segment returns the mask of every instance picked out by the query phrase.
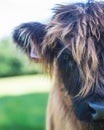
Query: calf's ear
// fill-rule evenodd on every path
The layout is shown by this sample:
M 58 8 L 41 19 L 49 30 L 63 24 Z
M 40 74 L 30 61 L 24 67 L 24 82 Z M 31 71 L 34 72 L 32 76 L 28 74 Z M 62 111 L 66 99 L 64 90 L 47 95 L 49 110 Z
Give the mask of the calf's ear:
M 28 23 L 24 23 L 17 27 L 15 29 L 13 32 L 13 40 L 17 45 L 18 46 L 30 57 L 28 58 L 39 60 L 37 59 L 41 59 L 41 50 L 42 42 L 46 33 L 46 28 L 45 30 L 46 25 L 36 22 L 32 22 Z

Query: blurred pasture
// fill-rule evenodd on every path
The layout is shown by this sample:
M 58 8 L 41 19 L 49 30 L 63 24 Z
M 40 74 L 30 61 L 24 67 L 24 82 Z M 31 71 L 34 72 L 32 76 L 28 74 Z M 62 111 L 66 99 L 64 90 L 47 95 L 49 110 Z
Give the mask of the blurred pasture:
M 45 77 L 42 73 L 40 64 L 31 63 L 25 55 L 19 50 L 15 47 L 10 39 L 6 38 L 5 38 L 0 41 L 0 130 L 45 130 L 45 119 L 47 102 L 49 89 L 50 89 L 50 82 L 49 78 Z
M 35 64 L 28 60 L 27 56 L 21 51 L 17 48 L 16 49 L 16 45 L 10 40 L 11 39 L 5 38 L 1 40 L 0 43 L 0 77 L 14 76 L 18 75 L 33 74 L 37 74 L 42 73 L 41 68 L 42 67 L 38 64 Z

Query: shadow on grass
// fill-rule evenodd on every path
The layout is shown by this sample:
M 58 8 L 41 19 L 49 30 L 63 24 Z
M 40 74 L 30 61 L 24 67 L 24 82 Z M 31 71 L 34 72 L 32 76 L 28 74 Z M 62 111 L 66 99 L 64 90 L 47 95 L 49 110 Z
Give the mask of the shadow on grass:
M 4 97 L 0 98 L 0 130 L 45 130 L 45 120 L 46 110 L 48 95 L 48 93 L 34 93 L 36 94 L 31 94 L 19 96 L 12 96 Z

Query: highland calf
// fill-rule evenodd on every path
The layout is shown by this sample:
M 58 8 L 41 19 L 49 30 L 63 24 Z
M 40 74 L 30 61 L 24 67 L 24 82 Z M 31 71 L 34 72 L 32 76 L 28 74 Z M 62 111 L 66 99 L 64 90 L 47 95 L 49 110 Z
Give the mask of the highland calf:
M 87 3 L 77 3 L 66 5 L 57 5 L 54 11 L 54 15 L 48 24 L 46 25 L 36 22 L 25 23 L 19 26 L 14 30 L 13 35 L 14 42 L 29 56 L 29 58 L 42 63 L 47 73 L 54 77 L 54 85 L 50 94 L 48 106 L 47 115 L 46 130 L 104 130 L 104 2 L 98 2 L 90 1 Z

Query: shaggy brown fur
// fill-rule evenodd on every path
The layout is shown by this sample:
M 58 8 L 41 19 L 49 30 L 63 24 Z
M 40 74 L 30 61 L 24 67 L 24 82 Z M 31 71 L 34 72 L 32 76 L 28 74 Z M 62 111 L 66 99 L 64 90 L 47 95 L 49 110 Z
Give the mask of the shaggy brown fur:
M 75 4 L 76 5 L 58 5 L 58 6 L 55 10 L 55 14 L 53 18 L 47 27 L 48 31 L 47 35 L 45 37 L 43 46 L 46 50 L 46 46 L 51 46 L 52 49 L 56 48 L 55 47 L 56 39 L 61 39 L 65 44 L 65 48 L 69 48 L 69 49 L 72 53 L 75 61 L 76 61 L 78 66 L 80 70 L 81 76 L 83 80 L 83 84 L 82 85 L 84 86 L 81 90 L 79 94 L 86 95 L 91 89 L 91 88 L 95 82 L 98 83 L 98 80 L 101 80 L 104 85 L 103 75 L 104 71 L 104 69 L 102 69 L 103 72 L 100 72 L 98 63 L 104 63 L 104 53 L 102 49 L 102 47 L 104 47 L 103 43 L 104 23 L 104 3 L 96 2 L 94 3 L 89 3 L 89 6 L 82 7 Z M 103 65 L 100 65 L 100 67 L 104 67 Z M 51 59 L 47 59 L 48 62 Z M 43 54 L 46 59 L 47 57 Z M 43 48 L 43 53 L 44 53 L 44 49 Z M 99 84 L 96 86 L 99 87 Z M 58 58 L 60 54 L 61 53 L 59 53 Z
M 100 104 L 103 109 L 104 105 L 104 2 L 89 2 L 85 4 L 81 3 L 66 5 L 58 5 L 54 10 L 54 15 L 48 25 L 44 25 L 39 23 L 30 23 L 24 24 L 16 28 L 14 32 L 14 37 L 13 35 L 14 40 L 17 44 L 19 46 L 29 55 L 31 50 L 35 50 L 34 54 L 35 59 L 37 59 L 37 55 L 40 62 L 41 60 L 45 69 L 49 74 L 53 77 L 54 83 L 50 96 L 48 106 L 47 115 L 46 130 L 104 130 L 104 118 L 102 115 L 101 118 L 102 119 L 94 120 L 90 117 L 94 114 L 98 113 L 92 109 L 88 103 L 90 102 L 96 104 Z M 84 108 L 86 109 L 84 112 Z
M 73 109 L 73 105 L 71 100 L 69 96 L 68 97 L 68 93 L 64 90 L 64 86 L 59 75 L 61 75 L 57 72 L 59 72 L 57 67 L 56 66 L 55 64 L 54 74 L 55 78 L 54 79 L 54 83 L 53 87 L 54 86 L 51 91 L 51 93 L 49 99 L 47 111 L 46 129 L 47 130 L 84 130 L 82 126 L 81 124 L 80 126 L 80 122 L 77 119 L 74 113 Z M 57 76 L 57 80 L 56 78 Z
M 48 103 L 47 111 L 46 126 L 46 130 L 104 130 L 104 125 L 100 124 L 90 124 L 86 122 L 80 122 L 77 118 L 75 114 L 75 113 L 72 100 L 67 91 L 65 91 L 63 82 L 62 81 L 60 77 L 59 71 L 56 65 L 54 65 L 54 82 L 53 87 L 51 91 Z

